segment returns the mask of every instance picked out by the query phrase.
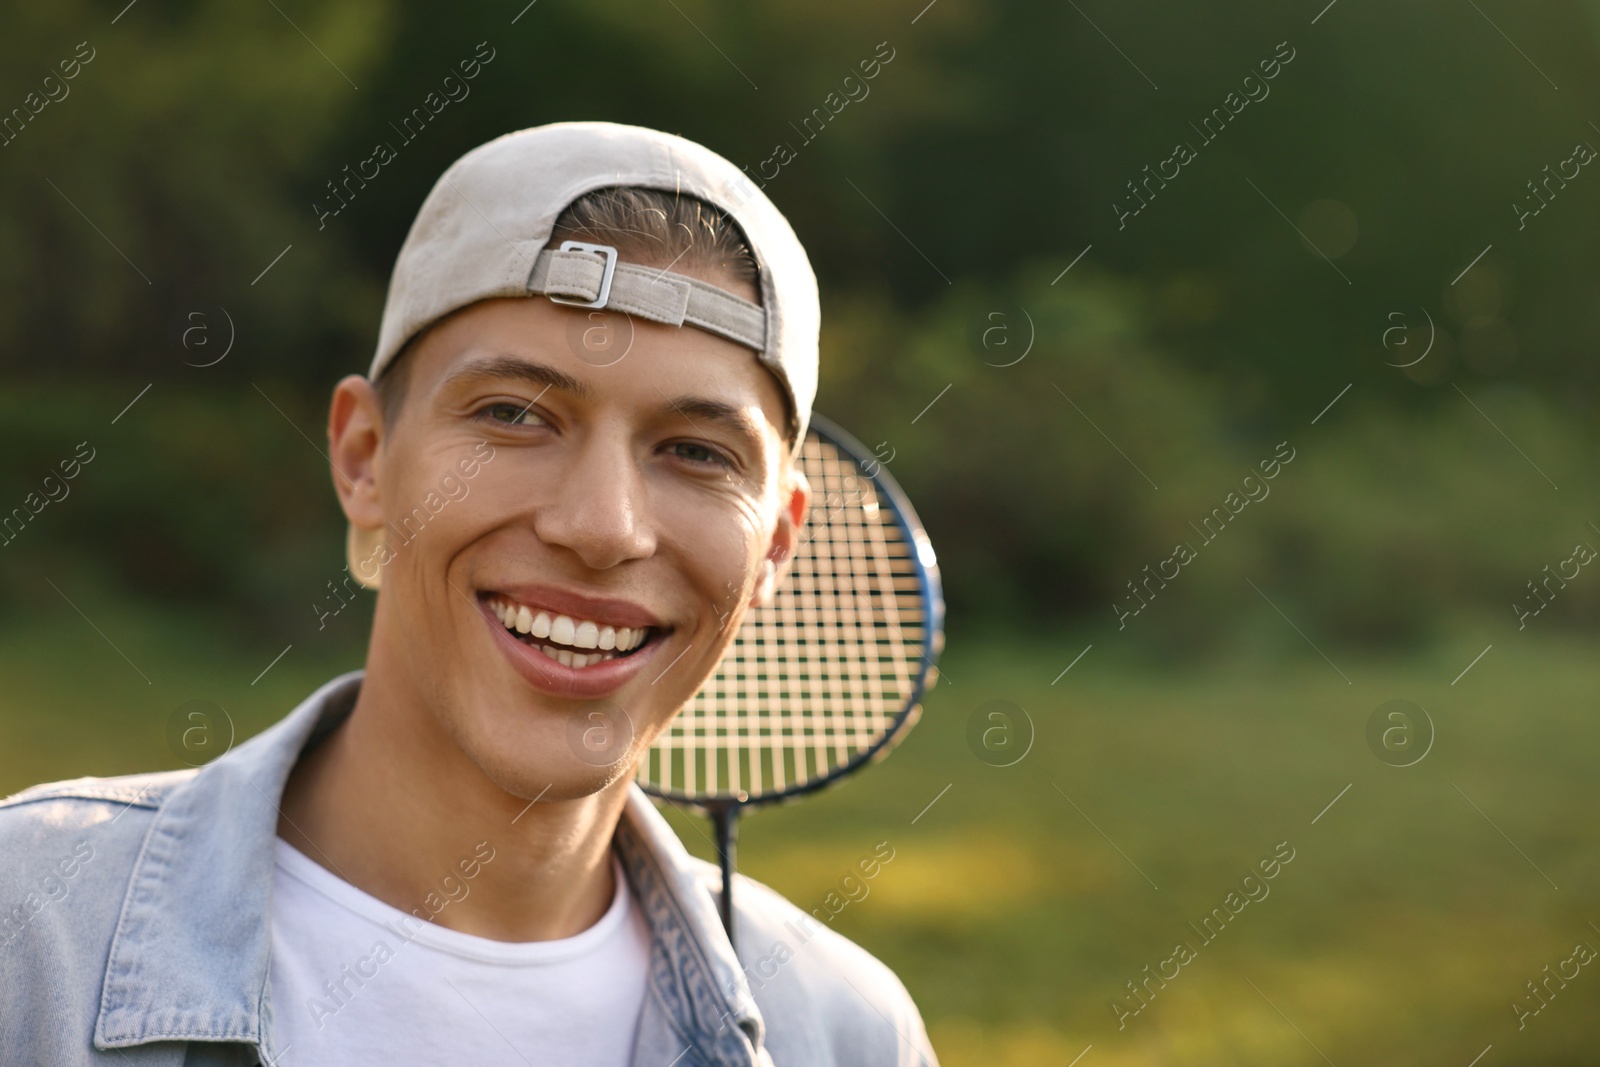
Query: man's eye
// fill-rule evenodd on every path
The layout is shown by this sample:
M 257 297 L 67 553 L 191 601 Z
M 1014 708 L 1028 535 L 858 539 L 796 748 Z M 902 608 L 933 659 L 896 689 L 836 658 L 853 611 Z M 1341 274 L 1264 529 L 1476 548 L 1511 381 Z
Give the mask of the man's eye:
M 732 466 L 731 462 L 720 452 L 705 445 L 694 442 L 678 442 L 670 447 L 681 457 L 695 464 L 704 464 L 726 466 Z
M 485 412 L 491 419 L 506 425 L 530 425 L 543 422 L 540 416 L 530 411 L 531 405 L 526 406 L 507 403 L 499 403 L 491 406 Z

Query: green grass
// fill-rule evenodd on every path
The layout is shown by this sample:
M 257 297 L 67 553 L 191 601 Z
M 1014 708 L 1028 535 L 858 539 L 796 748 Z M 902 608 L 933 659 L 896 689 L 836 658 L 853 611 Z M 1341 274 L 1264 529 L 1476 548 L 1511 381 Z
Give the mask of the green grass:
M 1170 673 L 1093 650 L 1057 685 L 1049 683 L 1087 641 L 1064 637 L 1027 644 L 953 647 L 924 721 L 888 763 L 812 803 L 747 820 L 742 869 L 810 902 L 874 841 L 889 837 L 898 853 L 864 902 L 848 907 L 835 924 L 892 963 L 918 998 L 946 1064 L 1066 1064 L 1092 1041 L 1094 1064 L 1300 1064 L 1341 1063 L 1466 1063 L 1493 1042 L 1495 1063 L 1584 1063 L 1600 996 L 1600 976 L 1586 968 L 1519 1032 L 1510 1003 L 1544 967 L 1570 955 L 1577 940 L 1600 946 L 1600 908 L 1592 907 L 1600 866 L 1591 847 L 1598 738 L 1593 727 L 1593 651 L 1579 644 L 1505 642 L 1450 684 L 1481 647 L 1467 640 L 1407 661 L 1308 658 L 1272 664 L 1241 659 Z M 996 697 L 1024 706 L 1038 727 L 1035 748 L 1014 768 L 988 767 L 966 749 L 966 716 Z M 1419 702 L 1436 723 L 1436 745 L 1415 767 L 1389 767 L 1368 750 L 1364 730 L 1372 710 L 1393 697 Z M 1210 945 L 1191 930 L 1277 843 L 1288 841 L 1296 856 Z M 1181 938 L 1198 953 L 1122 1030 L 1110 1004 L 1148 964 L 1154 968 Z M 910 821 L 948 783 L 952 788 L 914 825 Z
M 832 923 L 893 966 L 916 997 L 946 1066 L 1066 1064 L 1092 1043 L 1082 1066 L 1149 1064 L 1345 1064 L 1466 1064 L 1492 1043 L 1483 1065 L 1585 1063 L 1600 992 L 1599 967 L 1586 967 L 1520 1032 L 1510 1005 L 1544 966 L 1565 959 L 1579 940 L 1600 947 L 1594 787 L 1600 744 L 1594 725 L 1593 649 L 1564 639 L 1502 640 L 1457 683 L 1450 684 L 1488 639 L 1467 635 L 1409 659 L 1356 658 L 1355 654 L 1244 656 L 1176 670 L 1134 659 L 1105 640 L 1052 687 L 1051 681 L 1093 636 L 952 642 L 921 722 L 887 762 L 801 803 L 751 813 L 741 825 L 741 868 L 811 910 L 882 840 L 896 855 Z M 45 779 L 180 766 L 166 739 L 168 718 L 183 701 L 206 698 L 224 707 L 242 739 L 275 720 L 322 680 L 360 662 L 360 621 L 295 647 L 255 685 L 250 683 L 280 651 L 182 618 L 78 601 L 122 654 L 70 608 L 45 608 L 0 643 L 0 794 Z M 1392 697 L 1417 701 L 1432 715 L 1438 737 L 1427 757 L 1411 768 L 1388 767 L 1368 750 L 1364 730 L 1371 711 Z M 988 767 L 966 745 L 968 715 L 993 698 L 1022 705 L 1037 728 L 1033 748 L 1015 767 Z M 1284 840 L 1296 856 L 1210 945 L 1189 929 Z M 1197 956 L 1120 1031 L 1110 1002 L 1184 939 Z M 703 820 L 670 815 L 692 852 L 712 855 Z

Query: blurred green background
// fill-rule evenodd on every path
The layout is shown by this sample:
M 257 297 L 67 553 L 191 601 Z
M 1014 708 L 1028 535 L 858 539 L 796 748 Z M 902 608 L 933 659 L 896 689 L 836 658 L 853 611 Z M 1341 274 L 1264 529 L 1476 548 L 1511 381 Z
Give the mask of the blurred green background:
M 0 517 L 25 509 L 0 540 L 0 794 L 41 780 L 181 765 L 165 742 L 168 716 L 187 699 L 217 701 L 248 736 L 362 655 L 367 605 L 319 623 L 316 609 L 343 565 L 342 526 L 318 445 L 331 384 L 369 361 L 389 267 L 420 201 L 450 160 L 498 133 L 560 119 L 614 119 L 683 133 L 748 168 L 797 228 L 824 290 L 821 410 L 887 456 L 939 549 L 949 608 L 949 648 L 922 722 L 891 760 L 832 792 L 746 823 L 742 866 L 808 908 L 885 838 L 897 857 L 835 924 L 895 967 L 917 999 L 946 1065 L 1102 1063 L 1442 1063 L 1590 1064 L 1600 983 L 1586 968 L 1520 1028 L 1513 1003 L 1583 940 L 1600 948 L 1593 727 L 1600 578 L 1572 561 L 1576 545 L 1600 546 L 1594 415 L 1600 380 L 1600 182 L 1576 146 L 1600 146 L 1600 3 L 1078 4 L 941 0 L 896 5 L 522 0 L 443 12 L 378 0 L 248 5 L 118 0 L 17 8 L 1 42 L 0 200 Z M 334 217 L 312 207 L 474 52 L 494 58 Z M 1297 857 L 1212 945 L 1186 932 L 1283 840 Z M 1435 744 L 1409 768 L 1366 738 L 1375 709 L 1397 698 L 1427 709 Z M 966 742 L 972 717 L 998 699 L 1035 744 L 1015 766 L 995 768 Z M 1182 938 L 1199 956 L 1120 1029 L 1112 1003 Z M 1246 477 L 1285 442 L 1294 456 L 1248 505 Z M 45 479 L 85 443 L 67 496 L 39 507 Z M 1183 541 L 1197 552 L 1176 578 L 1131 590 Z M 44 82 L 62 60 L 93 55 L 69 82 Z M 701 826 L 680 818 L 689 846 L 709 855 Z M 1199 528 L 1219 507 L 1228 520 L 1213 542 Z M 1178 141 L 1195 154 L 1170 178 Z

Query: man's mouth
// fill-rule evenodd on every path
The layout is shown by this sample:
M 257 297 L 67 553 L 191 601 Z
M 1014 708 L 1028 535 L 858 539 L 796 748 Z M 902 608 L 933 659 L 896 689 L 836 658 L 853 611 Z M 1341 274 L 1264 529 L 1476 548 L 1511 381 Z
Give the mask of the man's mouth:
M 659 635 L 656 627 L 629 628 L 612 626 L 601 621 L 571 617 L 519 603 L 499 593 L 481 593 L 480 597 L 513 637 L 565 666 L 583 668 L 614 659 L 632 655 Z

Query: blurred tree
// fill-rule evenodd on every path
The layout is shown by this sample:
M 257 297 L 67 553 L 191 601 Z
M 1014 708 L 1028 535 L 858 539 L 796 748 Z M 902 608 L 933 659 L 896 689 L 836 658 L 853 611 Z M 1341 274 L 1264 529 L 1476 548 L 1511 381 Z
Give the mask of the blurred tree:
M 1600 0 L 1503 10 L 1430 2 L 1383 15 L 1342 3 L 1315 15 L 1243 0 L 1226 13 L 1171 3 L 1137 9 L 947 0 L 890 10 L 840 2 L 751 6 L 703 1 L 476 5 L 447 14 L 375 0 L 246 5 L 71 0 L 13 11 L 0 47 L 0 109 L 24 108 L 24 123 L 0 157 L 0 365 L 13 397 L 1 491 L 20 496 L 45 464 L 155 380 L 139 419 L 169 419 L 163 427 L 118 426 L 117 491 L 81 491 L 82 524 L 19 551 L 73 551 L 104 561 L 138 590 L 246 603 L 287 621 L 339 563 L 337 519 L 314 446 L 331 381 L 367 364 L 391 262 L 426 191 L 460 153 L 506 131 L 560 119 L 605 118 L 682 132 L 756 172 L 785 143 L 795 155 L 765 186 L 804 240 L 824 287 L 823 411 L 899 451 L 893 466 L 927 516 L 948 562 L 952 604 L 989 616 L 1111 615 L 1110 600 L 1278 441 L 1308 438 L 1311 417 L 1348 384 L 1352 389 L 1281 486 L 1146 621 L 1192 643 L 1248 575 L 1271 574 L 1349 635 L 1417 637 L 1443 603 L 1502 604 L 1528 578 L 1530 537 L 1568 530 L 1586 504 L 1600 325 L 1599 200 L 1582 177 L 1521 231 L 1510 205 L 1543 167 L 1600 138 L 1581 105 L 1595 96 Z M 1120 222 L 1112 204 L 1245 81 L 1263 59 L 1292 49 L 1293 61 L 1135 216 Z M 338 215 L 319 221 L 314 203 L 480 47 L 495 57 Z M 176 338 L 194 308 L 227 308 L 238 335 L 229 359 L 200 370 Z M 1381 341 L 1394 313 L 1437 324 L 1436 355 L 1404 371 Z M 1496 428 L 1551 465 L 1567 492 L 1556 501 Z M 45 78 L 81 45 L 94 55 L 47 105 Z M 1020 336 L 1027 315 L 1036 347 L 1014 368 L 983 339 Z M 1301 462 L 1338 491 L 1298 497 Z M 240 544 L 253 544 L 260 567 L 237 564 Z M 1590 617 L 1576 594 L 1569 619 Z
M 306 366 L 331 333 L 371 328 L 368 320 L 348 321 L 350 294 L 371 290 L 374 280 L 354 272 L 346 245 L 316 240 L 314 216 L 292 195 L 294 181 L 357 100 L 357 88 L 384 54 L 394 27 L 394 14 L 383 0 L 356 0 L 303 10 L 260 7 L 201 2 L 131 6 L 70 1 L 16 9 L 0 42 L 0 102 L 19 105 L 83 41 L 95 55 L 67 85 L 70 94 L 44 108 L 0 154 L 0 239 L 13 253 L 0 260 L 0 361 L 14 373 L 114 371 L 133 377 L 176 368 L 182 353 L 168 327 L 199 301 L 226 305 L 240 326 L 240 355 L 271 368 L 288 356 Z M 294 249 L 257 285 L 252 281 L 290 244 Z

